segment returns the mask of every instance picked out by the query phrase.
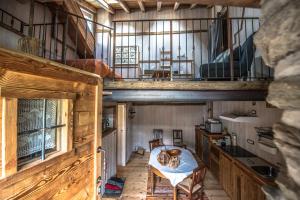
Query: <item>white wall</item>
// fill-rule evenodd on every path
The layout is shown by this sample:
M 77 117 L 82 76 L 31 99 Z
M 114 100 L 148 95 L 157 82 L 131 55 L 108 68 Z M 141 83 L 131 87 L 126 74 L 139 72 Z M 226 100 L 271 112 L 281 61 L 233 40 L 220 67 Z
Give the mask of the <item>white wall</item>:
M 282 110 L 275 108 L 266 108 L 266 102 L 261 101 L 259 102 L 255 102 L 255 105 L 251 104 L 254 102 L 245 102 L 223 101 L 219 102 L 213 102 L 214 112 L 214 116 L 216 119 L 220 115 L 225 113 L 240 112 L 247 112 L 251 110 L 256 110 L 259 119 L 257 123 L 244 123 L 230 122 L 222 119 L 223 127 L 227 127 L 230 133 L 237 133 L 237 141 L 238 145 L 257 155 L 274 164 L 283 162 L 282 158 L 280 154 L 274 155 L 260 149 L 258 143 L 258 138 L 254 127 L 271 127 L 275 123 L 280 121 Z M 250 139 L 254 141 L 254 145 L 247 143 L 247 139 Z
M 187 144 L 188 148 L 194 149 L 195 145 L 195 126 L 202 122 L 202 117 L 206 115 L 206 106 L 193 106 L 187 105 L 183 106 L 167 105 L 146 105 L 144 106 L 135 106 L 136 115 L 133 120 L 132 137 L 132 144 L 133 151 L 136 147 L 140 146 L 144 148 L 149 152 L 149 141 L 153 139 L 153 129 L 163 129 L 163 140 L 164 144 L 168 145 L 172 145 L 172 129 L 183 129 L 183 135 L 184 143 Z
M 189 33 L 186 35 L 185 33 L 173 35 L 172 42 L 173 59 L 178 60 L 179 53 L 190 60 L 194 59 L 195 63 L 195 67 L 196 77 L 200 77 L 199 71 L 199 67 L 201 64 L 207 63 L 207 32 L 202 32 L 200 37 L 200 33 L 194 33 L 196 34 Z M 158 35 L 151 35 L 150 38 L 147 34 L 143 36 L 125 36 L 116 38 L 116 46 L 132 46 L 137 45 L 139 48 L 140 56 L 140 60 L 160 60 L 160 51 L 163 47 L 166 51 L 170 50 L 170 34 Z M 128 14 L 124 12 L 118 12 L 113 16 L 113 20 L 127 20 L 160 19 L 180 19 L 203 18 L 207 17 L 208 13 L 206 8 L 186 9 L 181 9 L 175 12 L 171 7 L 158 12 L 155 10 L 150 10 L 144 13 L 137 11 Z M 141 32 L 155 32 L 170 31 L 171 21 L 160 21 L 156 23 L 155 21 L 150 22 L 146 21 L 145 22 L 129 23 L 117 23 L 117 33 L 135 33 L 135 26 L 138 33 Z M 172 24 L 172 31 L 181 31 L 192 30 L 193 26 L 192 20 L 182 20 L 180 21 L 174 20 Z M 189 63 L 181 62 L 180 69 L 181 73 L 188 74 L 192 71 L 192 67 Z M 201 29 L 199 21 L 194 21 L 194 30 L 207 30 L 207 25 L 206 21 L 201 21 Z M 151 63 L 151 64 L 146 63 L 139 66 L 143 69 L 151 70 L 159 68 L 160 64 Z M 132 78 L 134 74 L 134 69 L 123 69 L 122 74 L 123 76 Z M 173 64 L 173 70 L 179 70 L 179 64 Z M 193 53 L 193 40 L 195 46 L 195 50 Z M 179 50 L 179 39 L 180 41 L 180 53 Z M 116 70 L 121 73 L 121 71 Z
M 23 4 L 16 0 L 10 0 L 9 2 L 6 0 L 0 0 L 0 8 L 4 10 L 18 18 L 24 22 L 29 24 L 30 5 L 30 1 L 23 1 L 22 0 Z M 18 46 L 18 40 L 22 37 L 4 28 L 0 27 L 0 47 L 2 47 L 10 49 L 17 50 Z M 44 7 L 36 2 L 35 7 L 34 20 L 34 24 L 44 24 Z M 47 26 L 46 43 L 46 47 L 48 51 L 46 53 L 46 57 L 49 57 L 51 30 L 50 26 Z M 45 23 L 51 23 L 52 19 L 52 15 L 49 9 L 47 7 L 45 10 Z M 38 39 L 40 35 L 40 40 L 42 40 L 43 30 L 38 27 L 37 26 L 34 32 L 35 36 L 34 37 Z M 58 37 L 61 41 L 63 37 L 63 25 L 59 25 L 58 30 Z M 57 59 L 61 58 L 62 47 L 62 43 L 57 43 L 58 56 Z M 75 58 L 76 54 L 71 50 L 67 50 L 67 58 Z M 75 48 L 75 45 L 68 36 L 67 38 L 67 44 Z M 8 22 L 12 19 L 4 14 L 4 21 Z M 20 24 L 15 20 L 14 28 L 19 28 Z M 26 36 L 28 33 L 28 25 L 23 29 Z M 52 40 L 52 54 L 54 54 L 54 40 Z

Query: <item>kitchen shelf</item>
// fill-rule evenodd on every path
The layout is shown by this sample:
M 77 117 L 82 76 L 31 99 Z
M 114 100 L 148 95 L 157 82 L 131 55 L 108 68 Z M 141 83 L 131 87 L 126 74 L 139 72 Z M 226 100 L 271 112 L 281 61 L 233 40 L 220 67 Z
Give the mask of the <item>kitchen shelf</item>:
M 240 116 L 233 114 L 224 114 L 220 116 L 219 117 L 219 118 L 225 120 L 233 122 L 249 123 L 253 123 L 258 122 L 259 118 L 256 116 Z

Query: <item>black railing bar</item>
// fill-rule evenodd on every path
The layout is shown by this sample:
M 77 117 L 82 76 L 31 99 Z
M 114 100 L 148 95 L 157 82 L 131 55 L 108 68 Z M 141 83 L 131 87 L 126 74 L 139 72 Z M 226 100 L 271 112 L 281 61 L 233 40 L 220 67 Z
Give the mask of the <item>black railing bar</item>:
M 155 33 L 156 40 L 156 44 L 155 44 L 156 46 L 155 50 L 156 48 L 155 55 L 155 60 L 157 60 L 157 45 L 158 47 L 157 38 L 157 20 L 156 23 L 156 35 Z M 155 66 L 156 64 L 156 71 L 158 68 L 158 66 L 156 62 Z
M 163 59 L 162 57 L 163 61 L 162 59 L 163 63 L 163 78 L 165 74 L 165 61 L 164 63 L 165 59 L 165 54 L 164 56 L 165 52 L 165 48 L 164 44 L 165 44 L 164 40 L 165 34 L 164 36 L 165 26 L 165 21 L 161 21 L 163 22 L 163 45 L 162 49 L 163 53 Z
M 26 23 L 22 20 L 21 19 L 14 16 L 10 13 L 6 11 L 1 8 L 0 9 L 1 13 L 2 11 L 1 17 L 1 21 L 3 21 L 3 13 L 5 13 L 6 14 L 12 18 L 17 20 L 18 21 L 19 21 L 24 24 L 28 25 L 30 24 Z
M 32 25 L 35 26 L 46 25 L 49 26 L 54 25 L 54 23 L 50 22 L 46 22 L 48 23 L 37 23 Z M 56 24 L 60 25 L 64 25 L 64 23 L 60 22 L 56 23 Z M 24 26 L 26 27 L 30 25 L 26 24 Z
M 75 33 L 75 50 L 77 54 L 78 51 L 78 28 L 76 28 Z M 76 27 L 78 27 L 79 20 L 78 22 L 78 20 L 80 19 L 76 18 Z
M 150 60 L 150 48 L 151 50 L 150 39 L 151 39 L 150 34 L 149 34 L 148 48 L 148 60 Z M 149 33 L 150 33 L 150 22 L 149 20 L 148 25 Z M 150 62 L 148 65 L 148 69 L 150 70 Z
M 54 40 L 55 38 L 54 43 L 54 57 L 57 61 L 57 41 L 56 41 L 58 34 L 58 24 L 57 26 L 58 18 L 58 11 L 57 8 L 55 12 L 54 25 Z
M 104 53 L 104 43 L 103 45 L 104 41 L 104 30 L 103 32 L 104 28 L 103 26 L 102 29 L 101 37 L 102 35 L 101 40 L 101 60 L 103 60 L 104 56 L 103 51 Z
M 127 72 L 127 76 L 129 76 L 129 72 L 131 71 L 129 69 L 130 65 L 129 67 L 130 61 L 130 49 L 129 45 L 130 47 L 129 42 L 130 42 L 129 39 L 130 39 L 129 36 L 129 34 L 127 38 L 128 42 L 127 40 L 128 55 L 128 61 Z M 129 27 L 130 29 L 130 23 L 129 21 L 127 25 L 129 26 L 127 26 L 128 32 L 130 31 Z
M 255 54 L 255 47 L 253 44 L 252 48 L 253 52 L 253 65 L 254 67 L 253 72 L 255 78 L 256 76 L 256 69 Z M 251 23 L 252 27 L 252 35 L 254 32 L 254 24 L 252 19 Z
M 21 135 L 26 134 L 30 134 L 40 131 L 44 130 L 48 131 L 46 130 L 51 130 L 64 127 L 67 125 L 65 124 L 60 124 L 62 125 L 57 125 L 48 127 L 35 129 L 26 131 L 19 132 L 17 133 Z
M 195 26 L 194 21 L 193 19 L 192 22 L 192 31 L 193 29 L 192 38 L 192 44 L 193 42 L 192 47 L 193 50 L 192 59 L 195 60 L 195 40 L 194 36 L 195 38 L 194 27 L 195 29 L 194 24 Z M 193 73 L 193 78 L 195 78 L 195 68 L 194 69 L 194 71 L 192 68 L 195 67 L 195 65 L 195 63 L 191 65 L 191 71 L 192 75 Z
M 238 52 L 239 56 L 239 60 L 241 57 L 241 49 L 240 42 L 241 44 L 240 40 L 240 36 L 241 32 L 240 30 L 237 36 L 238 36 L 238 45 L 239 51 Z M 243 75 L 241 74 L 242 72 L 241 62 L 239 62 L 239 67 L 240 71 L 239 69 L 240 73 L 240 77 Z M 237 20 L 238 24 L 237 22 L 238 27 L 238 31 L 240 28 L 239 22 L 240 24 L 239 20 Z M 241 28 L 242 30 L 242 27 Z
M 143 22 L 148 21 L 170 21 L 174 20 L 172 21 L 187 20 L 219 20 L 223 18 L 176 18 L 172 19 L 168 18 L 169 19 L 149 19 L 133 20 L 114 20 L 111 22 L 126 22 L 130 21 L 133 22 L 135 21 L 140 22 L 145 21 Z M 232 18 L 228 18 L 231 19 L 259 19 L 259 17 L 230 17 Z M 226 19 L 225 17 L 224 19 Z
M 202 34 L 200 31 L 200 67 L 201 69 L 199 70 L 200 72 L 199 71 L 200 75 L 201 79 L 202 77 L 203 73 L 202 62 L 203 64 L 202 60 L 203 62 L 202 58 L 203 60 L 202 55 L 202 51 L 203 53 L 202 48 L 202 44 L 203 46 L 202 41 Z M 203 20 L 199 20 L 199 22 L 200 30 L 202 28 L 202 24 L 201 21 Z
M 137 52 L 136 39 L 136 28 L 137 24 L 138 23 L 134 22 L 135 26 L 134 24 L 135 29 L 135 33 L 134 38 L 135 42 L 134 45 L 135 43 L 134 49 L 135 47 L 135 52 L 134 50 L 135 53 L 135 57 L 134 55 L 135 61 L 134 65 L 135 63 L 135 65 L 140 62 L 136 62 L 137 58 L 136 57 Z M 138 69 L 136 69 L 134 71 L 134 76 L 136 79 L 137 70 L 140 70 L 139 69 L 139 67 L 138 65 Z
M 112 58 L 113 63 L 113 81 L 115 81 L 115 55 L 116 41 L 116 23 L 113 23 L 114 27 L 113 32 L 113 55 L 112 53 L 113 59 Z
M 67 42 L 68 30 L 69 24 L 68 17 L 66 14 L 66 22 L 64 26 L 63 36 L 64 36 L 62 47 L 63 48 L 62 55 L 62 60 L 64 63 L 65 64 L 66 64 L 67 58 L 66 59 L 67 51 Z
M 73 16 L 77 18 L 80 18 L 89 22 L 92 22 L 93 23 L 107 28 L 113 30 L 113 28 L 108 26 L 92 20 L 87 19 L 81 16 L 77 15 L 73 13 L 71 13 L 62 9 L 58 7 L 55 9 L 58 9 L 58 11 L 63 13 L 64 14 L 72 15 Z M 42 4 L 42 5 L 47 7 L 47 5 L 45 5 L 46 3 L 38 1 L 34 1 L 40 4 Z
M 207 46 L 207 53 L 208 51 L 207 55 L 208 67 L 208 71 L 207 69 L 208 73 L 207 72 L 208 75 L 206 76 L 210 77 L 210 66 L 211 52 L 209 50 L 209 46 L 211 45 L 210 42 Z M 207 21 L 207 29 L 209 29 L 209 19 L 205 20 Z M 208 43 L 210 40 L 210 34 L 208 34 Z
M 143 45 L 144 41 L 143 36 L 142 34 L 142 46 L 141 53 L 142 57 L 141 55 L 143 61 L 144 58 L 143 51 Z M 144 66 L 142 63 L 142 73 L 144 76 Z M 142 21 L 142 33 L 144 30 L 144 26 Z M 143 75 L 142 78 L 144 78 Z M 123 23 L 123 22 L 122 21 L 122 23 Z M 123 32 L 122 31 L 122 33 L 123 33 Z
M 180 43 L 181 39 L 181 34 L 180 34 L 178 36 L 179 43 L 177 44 L 179 45 L 178 48 L 178 57 L 179 61 L 178 68 L 178 73 L 180 73 L 180 70 L 181 66 L 180 68 L 181 60 L 181 41 Z M 181 21 L 179 19 L 178 23 L 178 27 L 179 33 L 180 33 L 180 28 L 181 30 L 180 26 L 181 22 L 180 24 Z
M 88 39 L 87 41 L 88 27 L 88 23 L 89 22 L 85 21 L 85 39 L 86 43 L 84 45 L 84 57 L 86 60 L 87 56 L 87 47 L 88 43 L 87 45 Z
M 186 38 L 186 72 L 185 72 L 187 75 L 188 69 L 187 71 L 188 67 L 187 61 L 188 57 L 187 46 L 188 41 L 187 38 L 187 32 L 188 24 L 188 20 L 185 21 L 186 25 L 186 34 L 185 32 Z
M 245 48 L 246 50 L 246 58 L 247 72 L 247 78 L 249 75 L 249 73 L 248 75 L 249 71 L 249 67 L 248 56 L 248 52 L 247 48 Z M 246 23 L 247 25 L 246 21 L 244 24 L 245 24 L 244 28 L 245 26 L 245 42 L 247 39 L 247 27 Z M 250 67 L 250 73 L 251 75 L 251 65 Z
M 123 46 L 123 37 L 121 37 L 121 77 L 123 77 L 123 55 L 124 51 L 122 50 L 124 49 Z M 123 25 L 123 21 L 121 24 L 121 31 L 123 34 L 123 27 L 124 29 Z

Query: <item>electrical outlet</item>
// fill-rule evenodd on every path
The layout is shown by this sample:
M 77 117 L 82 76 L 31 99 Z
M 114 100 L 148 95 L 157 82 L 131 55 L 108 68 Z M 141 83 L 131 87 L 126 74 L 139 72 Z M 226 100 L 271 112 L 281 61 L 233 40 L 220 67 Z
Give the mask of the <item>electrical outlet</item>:
M 247 143 L 252 144 L 250 145 L 254 145 L 254 141 L 250 139 L 247 139 Z

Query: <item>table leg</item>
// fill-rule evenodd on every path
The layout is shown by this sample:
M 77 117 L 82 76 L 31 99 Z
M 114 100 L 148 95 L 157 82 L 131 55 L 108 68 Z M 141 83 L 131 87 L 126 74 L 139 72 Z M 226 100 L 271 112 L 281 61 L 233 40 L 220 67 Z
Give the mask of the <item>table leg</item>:
M 176 185 L 173 190 L 173 200 L 177 200 L 177 190 Z
M 152 197 L 154 194 L 154 174 L 151 169 L 151 189 Z

